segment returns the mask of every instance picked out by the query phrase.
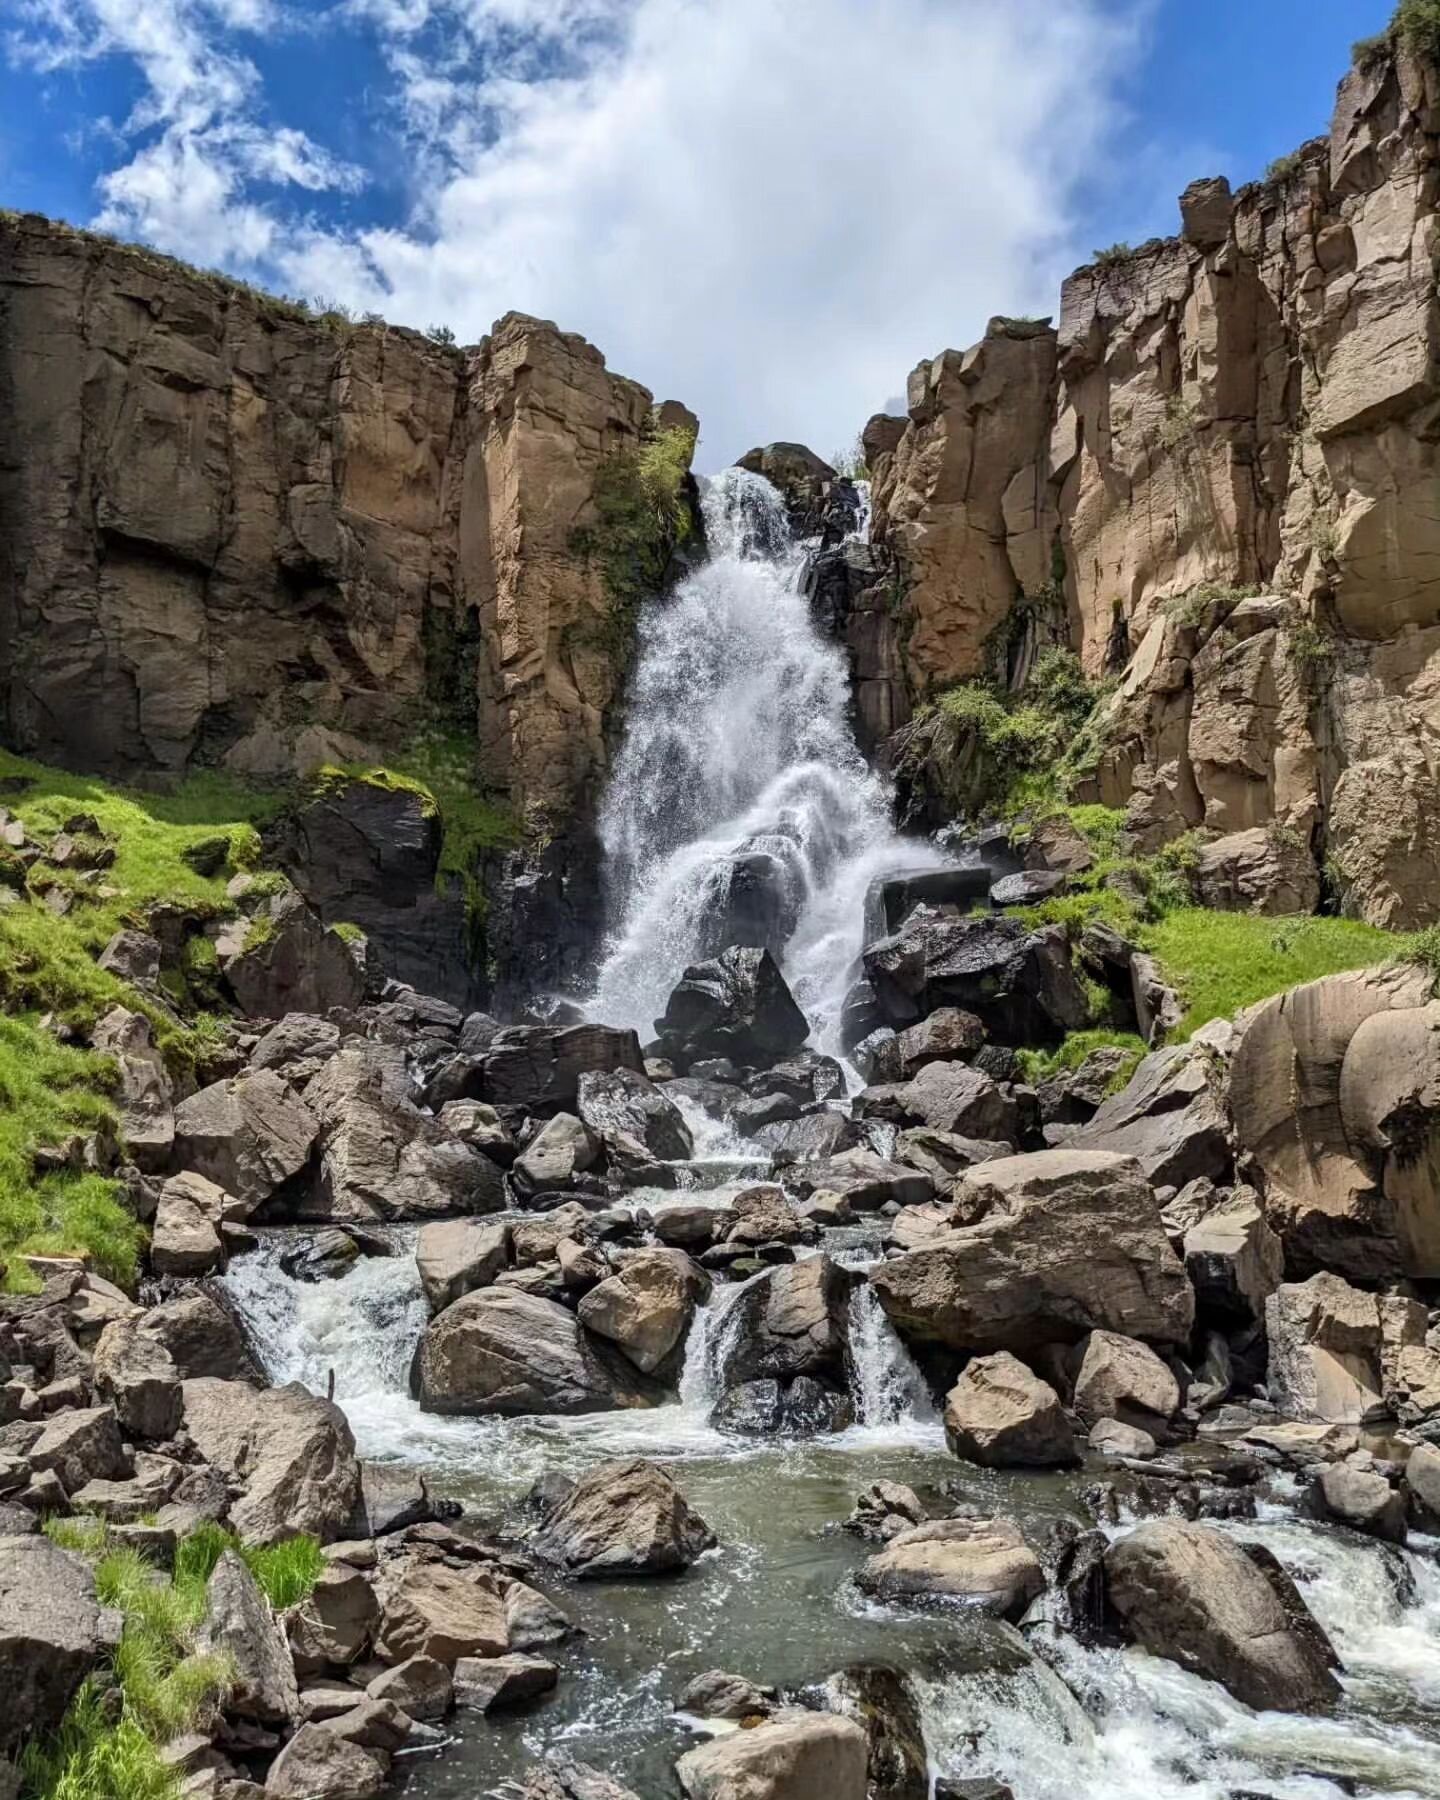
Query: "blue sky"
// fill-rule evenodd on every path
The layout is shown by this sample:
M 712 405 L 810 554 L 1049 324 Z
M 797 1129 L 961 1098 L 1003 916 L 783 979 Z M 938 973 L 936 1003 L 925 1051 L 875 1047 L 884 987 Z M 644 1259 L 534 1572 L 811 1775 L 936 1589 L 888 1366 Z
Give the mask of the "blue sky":
M 696 407 L 710 466 L 770 437 L 802 437 L 826 452 L 850 440 L 869 412 L 896 396 L 917 359 L 979 336 L 989 313 L 1052 311 L 1061 275 L 1096 246 L 1174 230 L 1176 192 L 1197 174 L 1226 173 L 1237 184 L 1324 127 L 1352 40 L 1383 25 L 1391 0 L 632 0 L 0 0 L 0 203 L 98 226 L 289 292 L 330 297 L 419 326 L 444 321 L 470 342 L 509 306 L 550 316 L 600 344 L 612 366 Z

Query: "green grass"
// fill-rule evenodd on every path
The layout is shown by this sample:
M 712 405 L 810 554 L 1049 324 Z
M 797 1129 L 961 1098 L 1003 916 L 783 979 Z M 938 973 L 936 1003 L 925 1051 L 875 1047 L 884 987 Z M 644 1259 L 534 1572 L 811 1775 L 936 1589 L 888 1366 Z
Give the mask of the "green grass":
M 21 1760 L 22 1800 L 174 1800 L 180 1779 L 160 1761 L 159 1746 L 205 1720 L 223 1694 L 231 1674 L 225 1659 L 195 1651 L 195 1634 L 206 1613 L 208 1580 L 225 1549 L 236 1549 L 277 1611 L 307 1598 L 325 1564 L 317 1541 L 306 1536 L 265 1548 L 244 1547 L 222 1526 L 205 1525 L 179 1542 L 173 1574 L 164 1576 L 132 1549 L 110 1545 L 103 1522 L 89 1517 L 47 1520 L 44 1530 L 60 1547 L 83 1554 L 94 1563 L 98 1599 L 123 1613 L 124 1629 L 109 1670 L 90 1677 L 72 1703 L 57 1733 L 49 1741 L 28 1745 Z M 118 1716 L 105 1695 L 116 1687 L 120 1693 Z
M 1440 66 L 1440 0 L 1399 0 L 1388 26 L 1380 32 L 1357 41 L 1352 47 L 1352 59 L 1356 67 L 1368 72 L 1376 68 L 1400 46 L 1419 58 Z
M 1025 1079 L 1033 1084 L 1059 1073 L 1077 1070 L 1095 1050 L 1112 1048 L 1124 1051 L 1127 1058 L 1107 1085 L 1107 1092 L 1117 1092 L 1126 1085 L 1147 1048 L 1136 1033 L 1100 1028 L 1069 1033 L 1053 1050 L 1021 1050 L 1017 1055 Z
M 1413 955 L 1413 939 L 1352 920 L 1316 917 L 1273 918 L 1188 907 L 1174 911 L 1144 930 L 1143 944 L 1157 956 L 1164 974 L 1179 993 L 1186 1010 L 1175 1037 L 1184 1039 L 1212 1019 L 1233 1017 L 1239 1010 L 1292 986 L 1344 970 L 1373 965 Z

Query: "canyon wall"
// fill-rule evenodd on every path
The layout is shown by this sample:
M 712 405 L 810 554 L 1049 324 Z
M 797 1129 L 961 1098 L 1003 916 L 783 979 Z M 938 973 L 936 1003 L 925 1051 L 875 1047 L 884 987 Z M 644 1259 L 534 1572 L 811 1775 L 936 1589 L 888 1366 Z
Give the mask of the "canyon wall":
M 1092 796 L 1128 808 L 1137 838 L 1152 847 L 1197 826 L 1221 835 L 1276 824 L 1301 840 L 1360 917 L 1403 928 L 1440 914 L 1440 306 L 1437 302 L 1440 74 L 1403 53 L 1352 71 L 1340 85 L 1331 133 L 1236 195 L 1222 179 L 1196 182 L 1181 196 L 1181 235 L 1101 258 L 1064 284 L 1058 323 L 995 319 L 980 345 L 921 364 L 910 377 L 907 419 L 873 419 L 864 437 L 874 479 L 875 541 L 892 564 L 900 599 L 890 606 L 902 709 L 984 668 L 1019 599 L 1063 609 L 1070 639 L 1091 675 L 1124 673 L 1109 709 Z M 1236 589 L 1262 590 L 1275 604 L 1240 603 Z
M 546 323 L 510 314 L 468 354 L 396 327 L 319 317 L 184 266 L 28 216 L 0 219 L 0 734 L 12 748 L 76 768 L 127 776 L 210 764 L 269 778 L 335 761 L 376 761 L 425 732 L 457 732 L 478 743 L 482 783 L 521 820 L 550 831 L 590 804 L 606 760 L 604 721 L 628 657 L 599 569 L 573 550 L 574 532 L 592 523 L 595 476 L 604 459 L 639 443 L 652 409 L 646 390 L 608 372 L 598 350 Z

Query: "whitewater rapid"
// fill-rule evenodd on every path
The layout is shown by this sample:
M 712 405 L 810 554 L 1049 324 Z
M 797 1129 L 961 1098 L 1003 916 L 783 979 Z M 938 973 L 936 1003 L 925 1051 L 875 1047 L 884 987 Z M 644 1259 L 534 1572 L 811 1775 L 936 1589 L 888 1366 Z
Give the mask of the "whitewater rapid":
M 837 1053 L 840 1010 L 863 945 L 865 895 L 874 881 L 904 869 L 944 866 L 942 853 L 893 831 L 890 788 L 866 763 L 853 734 L 848 658 L 818 631 L 800 584 L 808 547 L 792 537 L 781 496 L 764 478 L 735 468 L 703 484 L 708 559 L 666 597 L 643 612 L 623 738 L 599 821 L 614 926 L 587 1009 L 596 1020 L 633 1027 L 646 1039 L 685 967 L 726 946 L 727 899 L 747 880 L 762 890 L 758 906 L 768 928 L 753 934 L 774 949 L 820 1049 Z

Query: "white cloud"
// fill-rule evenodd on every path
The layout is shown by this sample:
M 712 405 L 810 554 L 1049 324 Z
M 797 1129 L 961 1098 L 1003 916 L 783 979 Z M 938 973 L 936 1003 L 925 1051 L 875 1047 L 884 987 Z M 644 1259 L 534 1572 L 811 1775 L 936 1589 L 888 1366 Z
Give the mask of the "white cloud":
M 329 18 L 332 33 L 365 31 L 379 40 L 392 85 L 385 99 L 415 172 L 413 211 L 400 227 L 343 231 L 299 197 L 292 210 L 248 191 L 261 178 L 315 191 L 356 186 L 359 174 L 298 134 L 245 133 L 262 98 L 229 33 L 257 18 L 278 29 L 282 0 L 86 0 L 118 44 L 125 18 L 148 17 L 151 42 L 131 30 L 124 47 L 144 68 L 162 135 L 104 183 L 107 220 L 190 256 L 198 232 L 218 258 L 269 271 L 292 291 L 331 293 L 415 325 L 444 321 L 470 341 L 510 307 L 548 316 L 596 341 L 613 367 L 697 408 L 711 466 L 771 437 L 801 437 L 825 453 L 849 440 L 921 356 L 976 338 L 990 313 L 1052 310 L 1059 276 L 1080 250 L 1069 236 L 1077 185 L 1103 163 L 1118 76 L 1135 55 L 1141 0 L 1122 18 L 1112 0 L 349 0 Z M 73 16 L 83 0 L 39 0 L 31 8 Z

